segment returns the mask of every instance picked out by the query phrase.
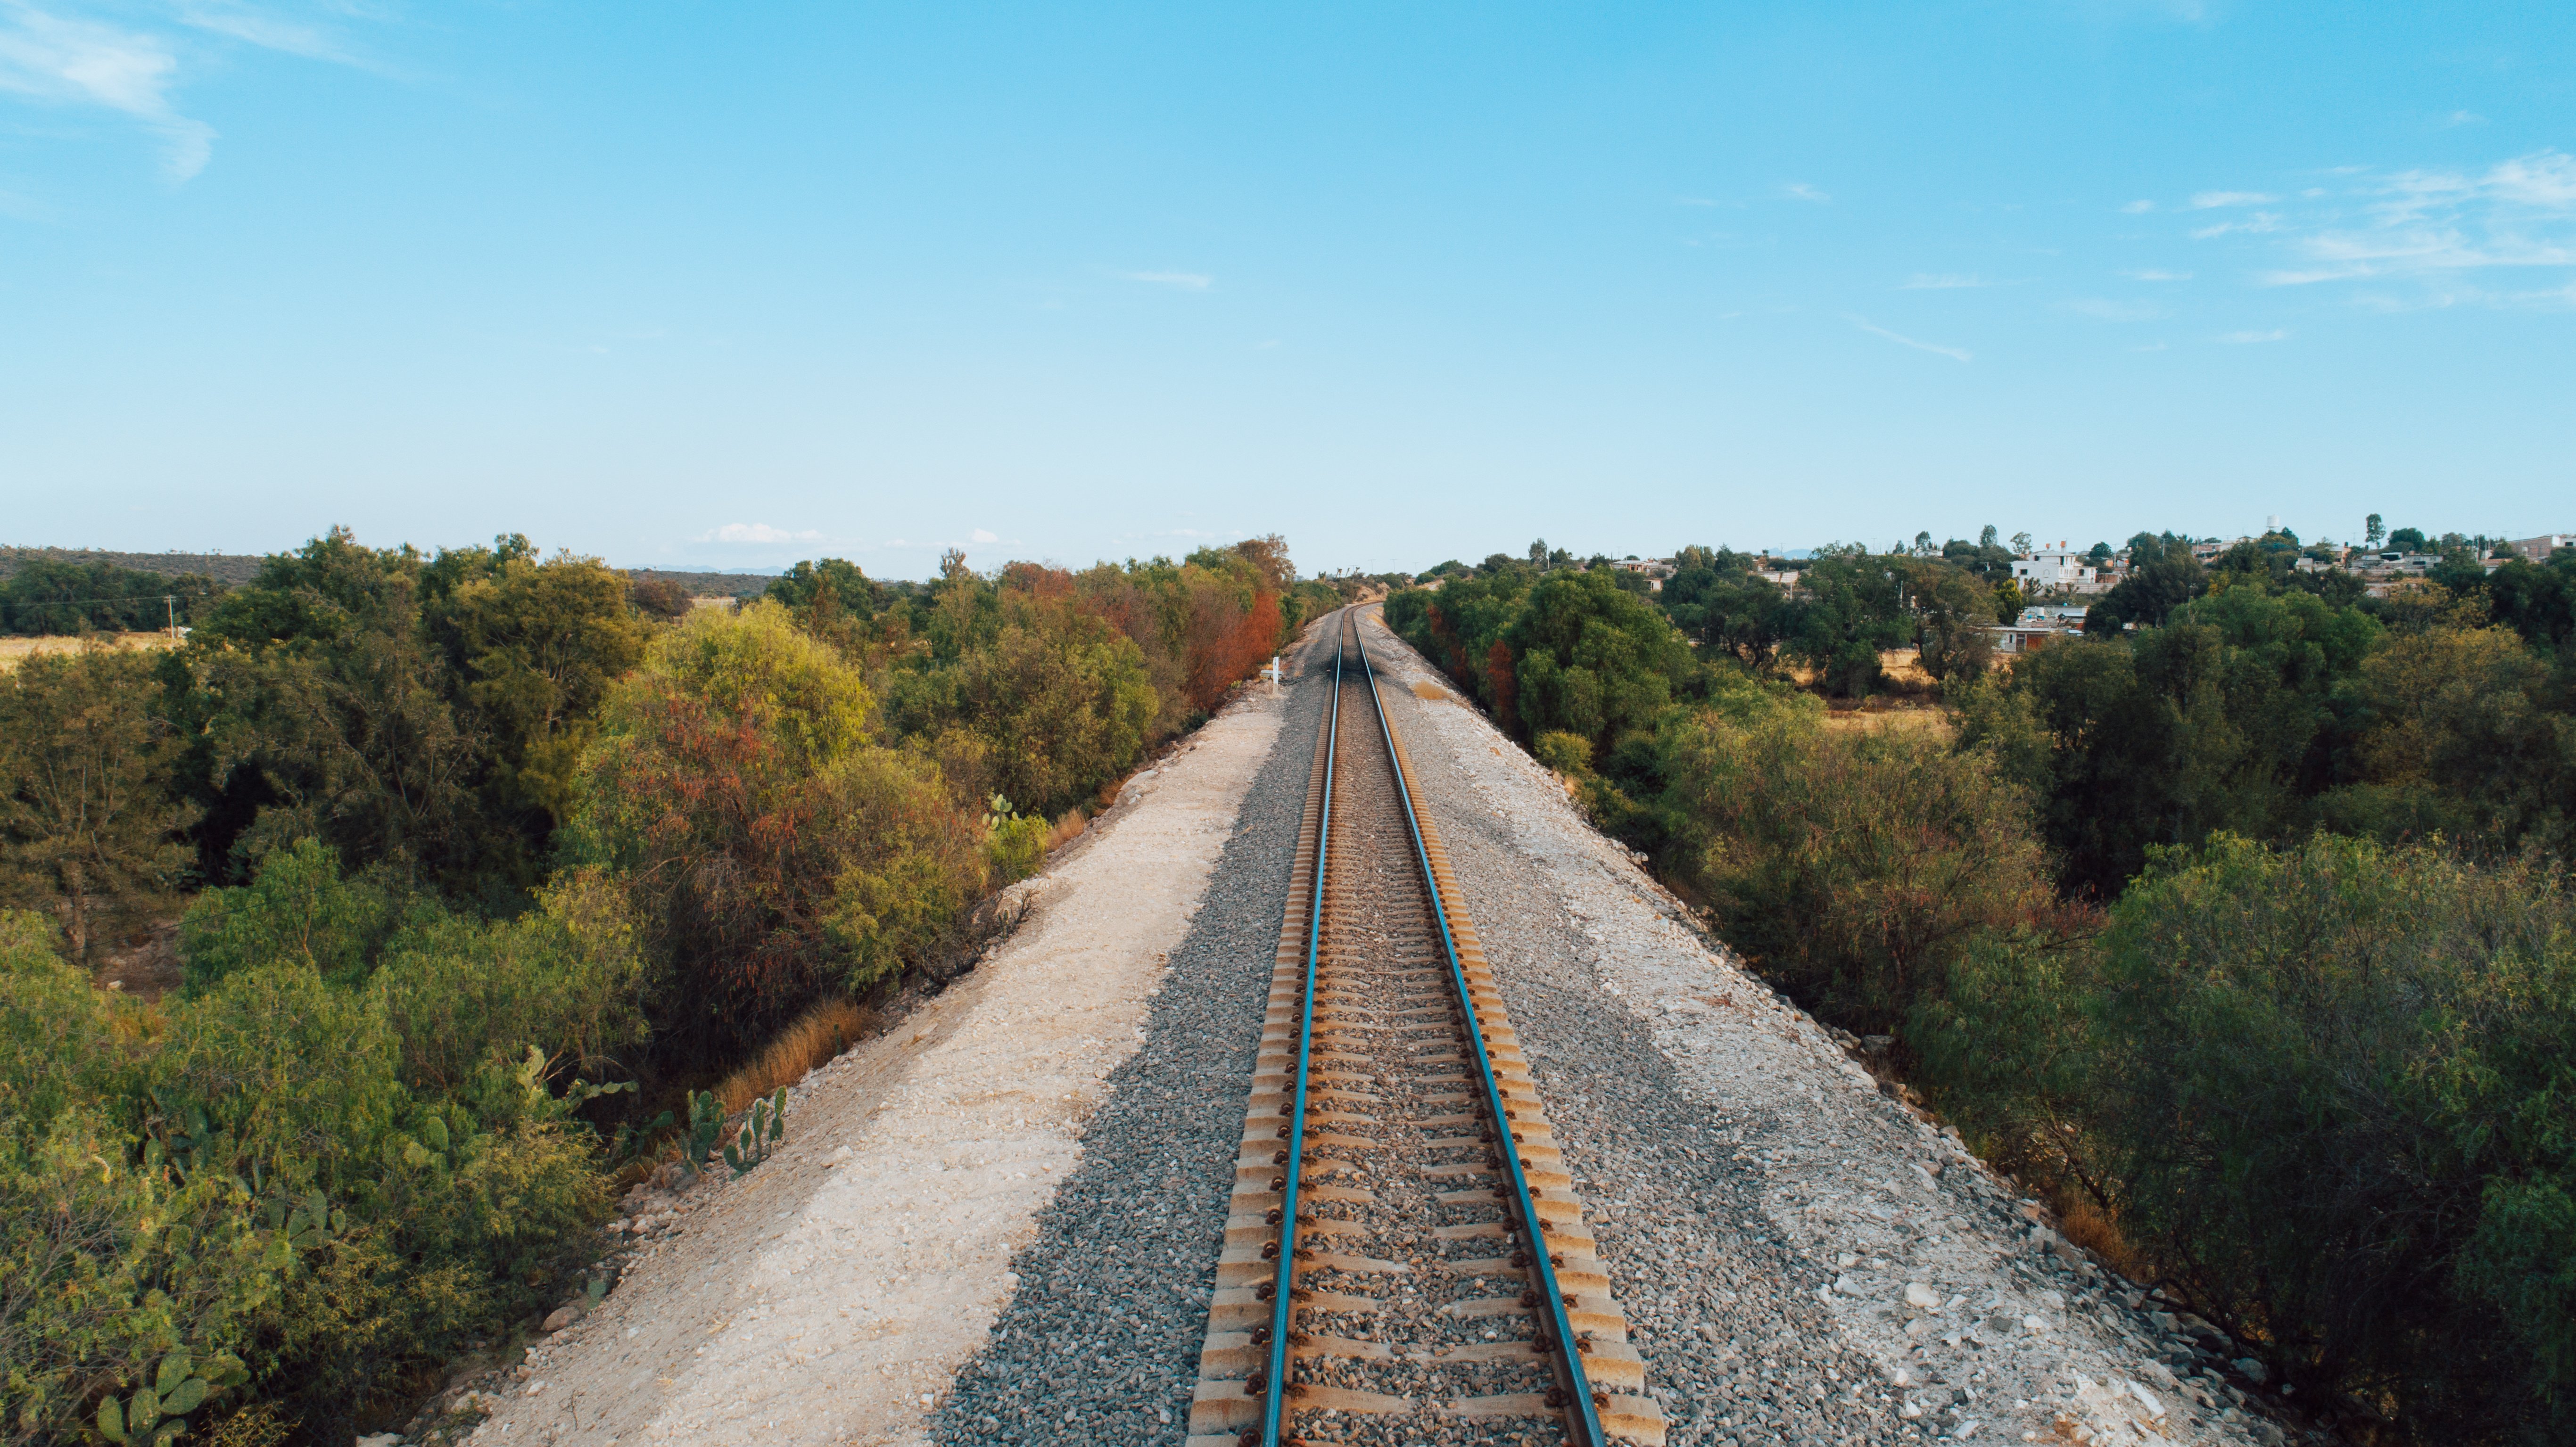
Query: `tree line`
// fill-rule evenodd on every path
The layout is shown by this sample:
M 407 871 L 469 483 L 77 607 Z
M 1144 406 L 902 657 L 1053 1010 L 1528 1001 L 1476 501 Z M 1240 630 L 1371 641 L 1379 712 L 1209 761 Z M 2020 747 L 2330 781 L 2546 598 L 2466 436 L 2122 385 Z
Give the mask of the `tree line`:
M 2140 534 L 2128 578 L 2092 610 L 2117 622 L 1993 668 L 1971 638 L 2010 581 L 1937 549 L 1825 550 L 1784 589 L 1743 553 L 1688 547 L 1659 592 L 1635 573 L 1499 556 L 1388 600 L 1387 621 L 1577 790 L 1602 827 L 1642 850 L 1761 975 L 1837 1026 L 1892 1039 L 1891 1058 L 1982 1153 L 2052 1200 L 2071 1234 L 2258 1346 L 2275 1371 L 2365 1439 L 2494 1443 L 2564 1440 L 2576 1355 L 2576 895 L 2576 548 L 2491 570 L 2458 548 L 2426 579 L 2375 599 L 2349 574 L 2300 572 L 2262 540 L 2195 563 L 2187 539 Z M 1921 647 L 1945 728 L 1837 724 L 1824 696 L 1869 689 L 1878 650 Z
M 930 583 L 877 581 L 842 559 L 802 563 L 744 606 L 697 607 L 673 589 L 507 535 L 486 548 L 370 548 L 340 529 L 266 561 L 248 585 L 198 594 L 185 645 L 152 654 L 100 648 L 30 657 L 0 680 L 0 1442 L 73 1441 L 154 1392 L 161 1421 L 235 1446 L 332 1439 L 401 1419 L 449 1359 L 506 1338 L 576 1281 L 613 1183 L 651 1160 L 686 1092 L 713 1082 L 817 1003 L 866 997 L 969 946 L 977 902 L 1040 866 L 1045 848 L 1163 741 L 1191 728 L 1340 590 L 1296 575 L 1279 538 L 1076 572 L 1018 563 L 979 573 L 954 554 Z M 143 927 L 176 918 L 185 983 L 157 1001 L 94 988 L 90 970 Z M 21 572 L 9 596 L 71 598 L 74 584 Z M 92 611 L 40 625 L 117 629 L 126 616 Z

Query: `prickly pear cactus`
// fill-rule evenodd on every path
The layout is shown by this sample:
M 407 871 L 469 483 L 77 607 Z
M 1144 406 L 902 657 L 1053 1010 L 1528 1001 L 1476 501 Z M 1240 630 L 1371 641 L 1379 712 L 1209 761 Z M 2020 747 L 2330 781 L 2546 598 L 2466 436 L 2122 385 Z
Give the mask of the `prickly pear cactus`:
M 186 1415 L 202 1404 L 211 1388 L 207 1380 L 191 1374 L 192 1361 L 186 1352 L 174 1352 L 162 1358 L 151 1384 L 139 1387 L 124 1399 L 111 1395 L 101 1400 L 95 1421 L 100 1435 L 120 1447 L 162 1447 L 188 1430 Z
M 784 1139 L 784 1115 L 788 1091 L 782 1086 L 771 1097 L 754 1102 L 737 1140 L 724 1148 L 723 1157 L 737 1176 L 746 1173 L 766 1159 Z

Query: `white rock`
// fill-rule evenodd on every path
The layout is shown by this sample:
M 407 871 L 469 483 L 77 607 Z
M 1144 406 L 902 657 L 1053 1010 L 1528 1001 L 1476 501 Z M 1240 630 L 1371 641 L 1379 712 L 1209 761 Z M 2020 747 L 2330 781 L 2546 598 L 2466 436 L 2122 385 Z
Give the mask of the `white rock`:
M 1917 1310 L 1928 1311 L 1937 1310 L 1942 1304 L 1940 1295 L 1922 1282 L 1909 1282 L 1904 1289 L 1903 1298 L 1906 1305 Z
M 2144 1387 L 2134 1382 L 2125 1381 L 2120 1385 L 2140 1403 L 2145 1407 L 2150 1417 L 2159 1419 L 2165 1415 L 2166 1409 L 2159 1399 Z

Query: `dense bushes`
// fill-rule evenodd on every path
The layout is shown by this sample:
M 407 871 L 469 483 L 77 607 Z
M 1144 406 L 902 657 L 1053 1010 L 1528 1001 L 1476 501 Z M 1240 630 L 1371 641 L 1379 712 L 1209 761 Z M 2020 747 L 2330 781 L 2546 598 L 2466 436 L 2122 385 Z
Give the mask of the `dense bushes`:
M 2470 864 L 2446 849 L 2320 836 L 2282 851 L 2223 835 L 2200 851 L 2166 853 L 2114 906 L 2098 941 L 2043 950 L 2004 941 L 1962 963 L 1942 993 L 1919 1004 L 1911 1032 L 1939 1100 L 1982 1142 L 2039 1180 L 2114 1212 L 2136 1266 L 2180 1289 L 2205 1313 L 2252 1339 L 2304 1388 L 2343 1391 L 2420 1438 L 2511 1441 L 2553 1420 L 2576 1375 L 2576 1015 L 2576 899 L 2556 869 L 2528 861 Z
M 1169 735 L 1192 724 L 1337 589 L 1294 579 L 1277 539 L 1077 574 L 1025 565 L 977 576 L 955 558 L 936 584 L 881 584 L 832 559 L 800 568 L 749 609 L 692 611 L 587 559 L 539 557 L 523 538 L 436 554 L 368 548 L 334 530 L 201 609 L 189 643 L 154 660 L 101 650 L 33 659 L 0 681 L 0 905 L 0 948 L 0 1443 L 63 1441 L 183 1354 L 207 1395 L 188 1416 L 198 1436 L 236 1412 L 315 1442 L 400 1420 L 442 1363 L 471 1343 L 503 1340 L 569 1291 L 615 1168 L 684 1092 L 720 1080 L 790 1018 L 829 1022 L 762 1069 L 791 1078 L 862 1019 L 852 995 L 972 942 L 971 909 L 990 888 L 1038 868 L 1058 811 L 1091 801 Z M 176 913 L 185 986 L 153 1003 L 95 989 L 80 966 Z
M 624 881 L 648 953 L 667 969 L 687 971 L 665 1017 L 724 1051 L 748 1046 L 827 989 L 872 985 L 917 957 L 982 890 L 988 874 L 979 819 L 956 808 L 933 761 L 877 742 L 874 695 L 858 672 L 828 647 L 794 628 L 785 609 L 764 601 L 737 615 L 699 614 L 654 643 L 643 666 L 614 690 L 582 775 L 583 806 L 570 831 L 571 855 Z
M 1889 1032 L 1960 951 L 1982 936 L 2042 927 L 2054 914 L 2044 852 L 2028 823 L 2023 796 L 1981 758 L 1956 756 L 1942 739 L 1924 733 L 1829 730 L 1808 699 L 1756 708 L 1740 721 L 1713 709 L 1670 720 L 1659 740 L 1669 788 L 1654 802 L 1672 839 L 1668 870 L 1715 911 L 1722 932 L 1767 974 L 1824 1014 L 1860 1032 Z
M 2576 840 L 2576 664 L 2566 617 L 2576 553 L 2487 573 L 2473 564 L 2387 600 L 2291 573 L 2277 549 L 2240 548 L 2204 572 L 2177 539 L 2143 538 L 2148 568 L 2119 603 L 2145 626 L 2049 647 L 1988 678 L 1968 641 L 1986 599 L 1919 560 L 1838 555 L 1809 568 L 1802 602 L 1751 576 L 1741 555 L 1686 554 L 1665 601 L 1701 659 L 1631 649 L 1621 668 L 1659 700 L 1607 728 L 1555 701 L 1532 709 L 1528 641 L 1581 635 L 1598 588 L 1500 559 L 1389 603 L 1388 618 L 1568 779 L 1601 825 L 1643 849 L 1760 972 L 1839 1025 L 1898 1036 L 1893 1057 L 1985 1154 L 2057 1201 L 2068 1230 L 2189 1301 L 2370 1437 L 2489 1443 L 2563 1441 L 2576 1369 L 2576 894 L 2555 862 Z M 1958 731 L 1849 729 L 1826 723 L 1822 702 L 1766 675 L 1780 652 L 1819 665 L 1828 692 L 1861 688 L 1888 609 L 1910 610 L 1914 640 L 1941 659 Z
M 534 1030 L 485 1027 L 485 1048 L 462 1080 L 405 1080 L 407 1060 L 457 1050 L 459 1042 L 406 1033 L 380 984 L 326 981 L 307 959 L 268 955 L 161 1009 L 102 995 L 52 953 L 49 927 L 24 913 L 0 917 L 0 1033 L 13 1047 L 0 1062 L 0 1270 L 9 1374 L 1 1431 L 10 1442 L 63 1441 L 103 1391 L 142 1381 L 150 1365 L 174 1350 L 217 1368 L 212 1416 L 240 1404 L 240 1390 L 292 1402 L 310 1431 L 348 1430 L 423 1365 L 535 1307 L 569 1235 L 594 1218 L 602 1196 L 591 1132 L 568 1119 L 573 1099 L 551 1092 Z M 520 994 L 542 1000 L 559 981 L 519 980 Z M 451 1026 L 454 1016 L 408 1022 L 413 1030 Z

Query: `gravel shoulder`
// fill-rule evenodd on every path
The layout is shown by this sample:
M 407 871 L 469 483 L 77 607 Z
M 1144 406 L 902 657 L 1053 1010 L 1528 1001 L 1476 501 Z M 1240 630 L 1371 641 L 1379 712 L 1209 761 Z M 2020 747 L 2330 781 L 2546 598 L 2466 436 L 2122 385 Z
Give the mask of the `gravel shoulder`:
M 1245 799 L 1296 700 L 1249 690 L 1169 757 L 1127 783 L 1114 809 L 1043 875 L 1017 886 L 1030 906 L 1018 930 L 957 984 L 793 1088 L 785 1149 L 748 1175 L 663 1202 L 617 1288 L 593 1313 L 535 1348 L 474 1436 L 481 1442 L 908 1443 L 923 1441 L 944 1418 L 951 1383 L 1026 1284 L 1017 1265 L 1071 1183 L 1090 1183 L 1100 1151 L 1117 1139 L 1102 1109 L 1129 1076 L 1174 954 L 1189 937 Z M 1222 1192 L 1178 1191 L 1169 1199 L 1222 1204 Z M 1234 1112 L 1242 1092 L 1232 1087 L 1207 1098 Z M 1266 965 L 1266 949 L 1234 963 Z
M 1289 659 L 1284 722 L 1237 815 L 1217 871 L 1143 1016 L 1143 1044 L 1106 1081 L 1111 1094 L 1090 1121 L 1084 1154 L 1012 1263 L 1021 1284 L 929 1426 L 931 1439 L 942 1444 L 1148 1444 L 1177 1447 L 1185 1438 L 1252 1078 L 1321 710 L 1330 693 L 1328 641 L 1321 649 L 1324 677 L 1315 676 L 1316 641 L 1338 626 L 1336 614 L 1319 624 Z
M 2223 1363 L 2227 1348 L 2050 1232 L 2042 1208 L 2019 1199 L 1956 1141 L 1887 1097 L 1830 1033 L 1748 972 L 1623 850 L 1583 821 L 1558 780 L 1505 737 L 1373 617 L 1363 628 L 1385 679 L 1388 711 L 1405 738 L 1536 1074 L 1674 1444 L 1955 1440 L 2278 1442 L 2283 1434 Z

